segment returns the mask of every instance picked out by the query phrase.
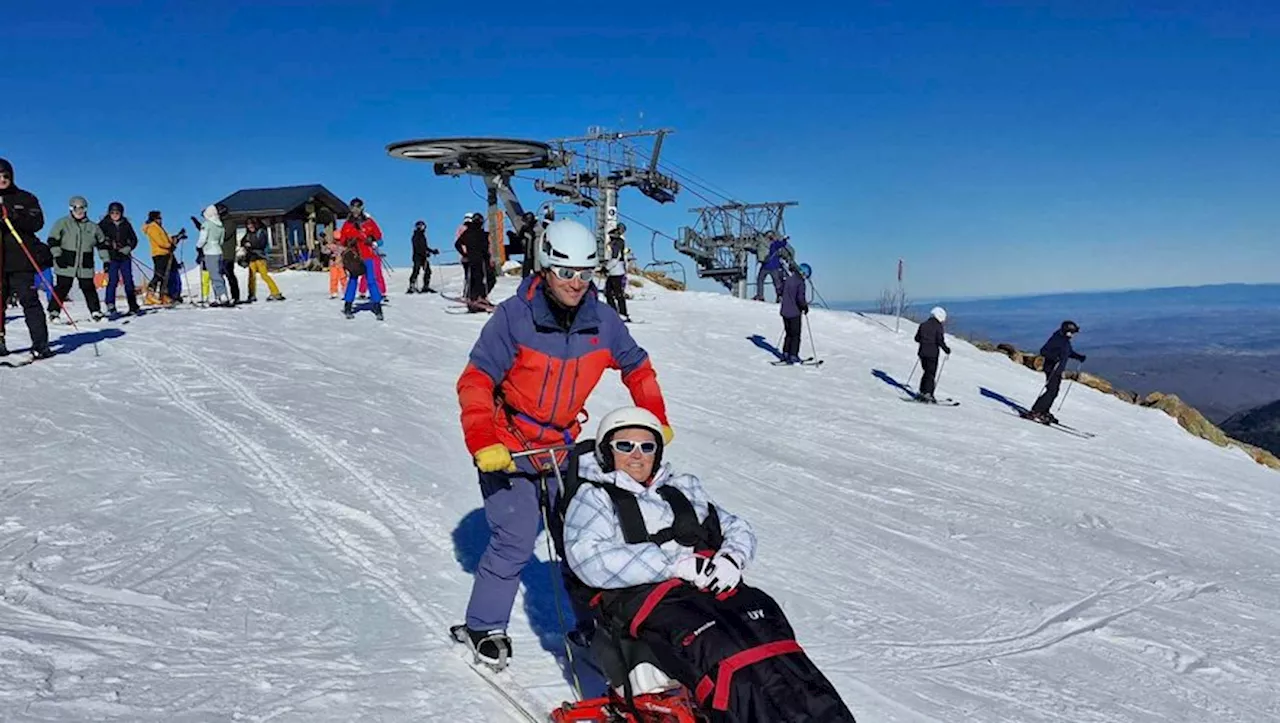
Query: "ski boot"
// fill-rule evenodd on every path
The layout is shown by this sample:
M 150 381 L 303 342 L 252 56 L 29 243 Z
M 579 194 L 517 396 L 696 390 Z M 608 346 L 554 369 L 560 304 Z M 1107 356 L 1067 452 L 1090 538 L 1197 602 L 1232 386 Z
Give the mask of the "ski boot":
M 280 293 L 276 293 L 268 296 L 266 300 L 270 302 L 271 301 L 282 301 L 286 300 L 285 296 Z
M 59 321 L 60 315 L 58 311 L 50 311 L 48 315 L 48 323 L 56 323 Z
M 105 317 L 101 310 L 98 310 L 91 313 L 91 317 L 96 323 L 100 321 Z
M 472 630 L 465 625 L 458 625 L 451 628 L 451 633 L 455 640 L 464 644 L 472 651 L 476 663 L 481 663 L 497 671 L 504 669 L 508 660 L 512 655 L 512 647 L 510 637 L 502 630 L 498 630 L 486 632 Z
M 412 294 L 419 293 L 415 287 L 411 285 L 407 288 L 406 294 Z
M 353 319 L 354 317 L 353 305 L 352 302 L 344 302 L 344 307 L 343 312 L 344 316 L 348 319 Z
M 0 357 L 8 356 L 10 353 L 6 346 L 4 338 L 0 336 Z
M 33 349 L 31 352 L 32 361 L 36 361 L 51 358 L 57 354 L 46 345 L 38 349 Z
M 384 317 L 383 313 L 382 304 L 381 303 L 373 305 L 373 309 L 376 317 L 378 321 L 384 321 Z

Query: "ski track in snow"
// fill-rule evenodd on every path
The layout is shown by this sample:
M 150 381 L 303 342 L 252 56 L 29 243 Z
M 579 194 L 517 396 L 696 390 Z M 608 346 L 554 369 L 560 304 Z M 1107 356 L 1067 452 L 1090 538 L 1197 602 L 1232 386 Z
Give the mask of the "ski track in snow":
M 51 361 L 0 373 L 8 417 L 0 489 L 0 720 L 538 720 L 572 693 L 557 648 L 543 536 L 511 619 L 516 655 L 504 674 L 476 671 L 446 629 L 462 619 L 483 526 L 475 474 L 462 444 L 454 384 L 485 317 L 449 316 L 439 296 L 395 296 L 381 325 L 366 311 L 346 321 L 319 274 L 286 273 L 278 277 L 290 301 L 231 310 L 161 310 L 125 325 L 85 324 L 81 331 L 120 330 Z M 674 294 L 647 284 L 635 301 L 632 332 L 654 357 L 676 431 L 672 460 L 701 477 L 719 503 L 753 523 L 761 546 L 746 576 L 779 598 L 804 645 L 863 721 L 1059 722 L 1258 721 L 1280 720 L 1280 487 L 1276 473 L 1185 434 L 1166 416 L 1083 389 L 1073 390 L 1061 417 L 1100 436 L 1087 441 L 1025 422 L 976 392 L 980 385 L 1027 404 L 1043 378 L 957 340 L 939 388 L 964 405 L 942 409 L 900 404 L 898 391 L 870 374 L 879 368 L 906 384 L 915 345 L 880 318 L 812 311 L 820 368 L 777 368 L 747 336 L 778 337 L 777 307 L 702 293 Z M 589 401 L 594 419 L 628 398 L 612 372 Z M 443 266 L 436 282 L 458 282 L 460 271 Z

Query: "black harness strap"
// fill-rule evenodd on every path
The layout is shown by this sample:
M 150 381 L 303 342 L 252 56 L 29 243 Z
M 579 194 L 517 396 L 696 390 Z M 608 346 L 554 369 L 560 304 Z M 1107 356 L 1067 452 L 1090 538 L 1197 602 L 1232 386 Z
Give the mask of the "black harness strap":
M 681 491 L 671 486 L 659 487 L 658 494 L 673 508 L 674 520 L 671 526 L 652 534 L 648 531 L 636 496 L 611 484 L 591 482 L 596 486 L 605 490 L 617 511 L 624 539 L 629 545 L 650 542 L 660 545 L 673 540 L 684 546 L 700 549 L 718 550 L 723 540 L 718 514 L 714 505 L 708 505 L 708 514 L 706 520 L 700 523 L 693 505 Z

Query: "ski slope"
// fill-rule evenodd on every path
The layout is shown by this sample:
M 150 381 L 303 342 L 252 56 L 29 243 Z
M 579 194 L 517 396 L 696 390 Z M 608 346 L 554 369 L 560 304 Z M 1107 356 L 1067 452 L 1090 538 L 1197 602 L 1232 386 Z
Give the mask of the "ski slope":
M 450 314 L 442 297 L 395 294 L 381 325 L 368 312 L 346 321 L 322 274 L 284 273 L 278 279 L 289 300 L 228 310 L 166 309 L 124 324 L 85 324 L 70 353 L 20 369 L 0 369 L 0 721 L 522 721 L 571 697 L 543 539 L 515 608 L 513 667 L 497 676 L 505 695 L 474 671 L 446 628 L 461 619 L 486 530 L 474 472 L 462 442 L 454 385 L 485 315 Z M 745 577 L 778 597 L 806 647 L 862 721 L 1091 722 L 1280 720 L 1280 476 L 1244 456 L 1186 435 L 1169 417 L 1083 388 L 1072 389 L 1060 417 L 1099 436 L 1083 440 L 1018 418 L 980 386 L 1028 405 L 1041 388 L 1041 376 L 956 340 L 938 391 L 963 402 L 956 408 L 910 404 L 872 369 L 904 382 L 915 354 L 910 329 L 897 336 L 873 319 L 814 309 L 810 317 L 823 367 L 780 368 L 747 337 L 779 338 L 777 307 L 709 294 L 669 292 L 647 283 L 632 302 L 633 334 L 652 353 L 677 435 L 668 458 L 700 476 L 719 503 L 753 523 L 761 546 Z M 595 419 L 628 397 L 612 372 L 590 402 Z M 437 268 L 436 285 L 452 293 L 462 285 L 457 267 Z M 10 347 L 23 347 L 23 324 L 10 323 Z M 515 281 L 503 278 L 495 297 L 511 294 Z

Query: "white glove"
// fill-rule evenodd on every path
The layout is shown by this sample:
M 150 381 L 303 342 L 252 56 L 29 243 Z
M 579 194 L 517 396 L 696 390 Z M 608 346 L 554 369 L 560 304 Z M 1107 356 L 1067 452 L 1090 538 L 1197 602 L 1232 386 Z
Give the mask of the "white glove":
M 731 557 L 723 553 L 717 553 L 706 568 L 705 572 L 706 586 L 717 595 L 726 593 L 734 589 L 740 583 L 742 574 L 740 567 Z
M 703 571 L 709 567 L 709 559 L 691 554 L 679 558 L 674 566 L 674 577 L 691 583 L 700 589 L 704 589 L 709 579 Z

